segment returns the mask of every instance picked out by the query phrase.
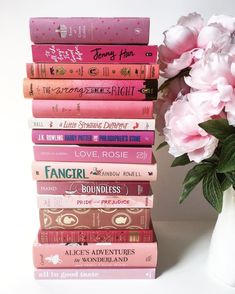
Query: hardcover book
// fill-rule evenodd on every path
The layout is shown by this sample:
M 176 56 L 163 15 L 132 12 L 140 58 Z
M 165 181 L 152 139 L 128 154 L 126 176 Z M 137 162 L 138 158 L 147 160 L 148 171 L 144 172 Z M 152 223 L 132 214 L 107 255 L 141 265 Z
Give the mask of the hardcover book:
M 108 229 L 150 229 L 150 209 L 146 208 L 130 208 L 126 209 L 122 208 L 116 209 L 99 209 L 95 208 L 89 209 L 65 209 L 61 208 L 57 209 L 51 209 L 39 209 L 40 219 L 40 225 L 41 229 Z
M 41 244 L 36 241 L 33 247 L 33 257 L 35 268 L 90 268 L 94 267 L 113 268 L 133 267 L 152 268 L 157 266 L 157 241 L 149 243 L 71 243 L 45 244 Z
M 149 40 L 149 33 L 150 19 L 145 17 L 90 17 L 34 17 L 29 20 L 31 41 L 35 43 L 69 43 L 92 44 L 147 44 Z
M 136 119 L 141 118 L 145 118 L 145 119 L 153 117 L 153 101 L 121 101 L 123 102 L 112 100 L 114 101 L 109 101 L 95 100 L 53 100 L 43 100 L 33 99 L 32 104 L 32 108 L 33 116 L 37 118 L 104 118 L 110 118 L 114 119 L 121 118 L 131 118 Z
M 147 119 L 101 119 L 95 118 L 97 119 L 79 118 L 30 118 L 29 121 L 29 127 L 33 129 L 55 129 L 66 130 L 64 129 L 73 130 L 129 130 L 133 131 L 137 130 L 154 131 L 155 129 L 155 118 Z
M 24 79 L 23 86 L 24 97 L 27 98 L 42 99 L 46 99 L 50 100 L 57 99 L 63 100 L 67 99 L 78 100 L 147 100 L 153 100 L 157 98 L 158 86 L 158 80 L 87 80 L 65 79 Z
M 124 181 L 120 182 L 116 181 L 106 182 L 102 181 L 98 182 L 90 181 L 36 181 L 38 194 L 63 195 L 95 195 L 124 196 L 122 195 L 129 196 L 147 196 L 152 194 L 151 185 L 150 187 L 150 182 L 145 181 L 139 182 Z
M 95 195 L 53 195 L 50 194 L 46 195 L 37 195 L 37 202 L 38 208 L 153 208 L 153 195 L 145 196 L 122 196 L 124 195 L 119 196 Z
M 34 275 L 35 279 L 42 280 L 48 280 L 46 279 L 55 280 L 63 280 L 70 279 L 68 280 L 77 279 L 117 279 L 155 279 L 156 275 L 156 268 L 101 268 L 85 268 L 81 269 L 77 268 L 71 269 L 36 269 Z
M 27 73 L 27 77 L 33 79 L 37 78 L 38 79 L 62 79 L 60 78 L 67 79 L 124 79 L 159 79 L 159 64 L 102 64 L 95 63 L 71 64 L 61 63 L 57 64 L 53 63 L 27 63 L 26 66 Z
M 82 45 L 74 44 L 76 45 L 58 44 L 45 44 L 43 45 L 32 45 L 32 52 L 33 62 L 38 63 L 116 63 L 147 64 L 155 64 L 157 60 L 158 47 L 154 45 L 143 46 L 131 45 Z
M 93 131 L 85 130 L 57 130 L 33 129 L 32 132 L 32 141 L 36 144 L 53 144 L 72 145 L 76 144 L 83 145 L 101 145 L 136 146 L 151 146 L 154 144 L 155 136 L 155 131 L 113 131 L 91 130 Z
M 69 145 L 65 146 L 57 145 L 33 145 L 34 159 L 37 161 L 45 161 L 84 162 L 89 162 L 130 163 L 140 163 L 144 164 L 152 162 L 152 147 L 125 147 L 105 146 L 107 147 L 99 146 L 89 146 Z
M 46 230 L 40 229 L 38 233 L 38 241 L 42 244 L 49 243 L 47 244 L 56 243 L 70 243 L 68 242 L 77 243 L 83 242 L 92 243 L 96 243 L 100 242 L 105 243 L 136 243 L 147 242 L 145 243 L 153 242 L 153 229 L 145 229 L 133 230 L 127 229 L 121 230 L 123 229 L 117 229 L 113 230 L 111 229 L 105 230 L 101 229 L 95 230 L 88 229 L 80 230 L 79 229 L 73 230 Z
M 70 180 L 111 181 L 119 180 L 120 181 L 126 181 L 130 180 L 135 181 L 155 181 L 157 177 L 157 165 L 155 161 L 151 164 L 125 164 L 99 163 L 83 162 L 79 163 L 75 162 L 54 162 L 34 161 L 32 164 L 32 174 L 34 180 Z

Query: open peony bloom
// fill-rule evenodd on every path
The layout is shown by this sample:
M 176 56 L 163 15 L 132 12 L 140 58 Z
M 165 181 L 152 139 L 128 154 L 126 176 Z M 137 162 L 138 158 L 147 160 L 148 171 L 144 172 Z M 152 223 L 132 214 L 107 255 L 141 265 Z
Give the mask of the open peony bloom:
M 202 17 L 196 13 L 192 13 L 187 16 L 180 18 L 177 24 L 164 33 L 164 44 L 159 47 L 160 69 L 163 77 L 173 77 L 185 68 L 190 67 L 196 62 L 201 59 L 206 52 L 211 49 L 218 52 L 229 52 L 227 51 L 235 52 L 235 18 L 223 15 L 211 17 L 207 24 L 204 27 Z
M 166 126 L 164 129 L 165 140 L 169 145 L 169 153 L 176 157 L 187 153 L 189 159 L 198 163 L 204 159 L 208 158 L 212 156 L 216 147 L 217 147 L 218 141 L 215 137 L 209 134 L 197 125 L 211 118 L 200 110 L 200 105 L 196 108 L 189 102 L 186 95 L 180 99 L 175 101 L 165 115 Z
M 169 109 L 173 102 L 177 99 L 178 95 L 184 95 L 190 92 L 190 87 L 185 83 L 184 78 L 185 77 L 180 77 L 178 76 L 173 79 L 171 79 L 166 87 L 160 92 L 160 96 L 155 103 L 157 117 L 156 115 L 156 123 L 157 129 L 160 135 L 163 135 L 163 129 L 165 126 L 165 114 Z
M 197 38 L 200 31 L 203 25 L 203 19 L 198 13 L 192 13 L 187 16 L 180 18 L 177 24 L 164 33 L 164 45 L 159 46 L 159 51 L 160 69 L 163 77 L 172 77 L 176 75 L 183 69 L 191 65 L 194 57 L 193 52 L 197 45 Z
M 234 73 L 235 63 L 235 57 L 228 54 L 222 53 L 212 52 L 208 52 L 202 59 L 194 64 L 190 72 L 190 76 L 184 78 L 186 82 L 193 90 L 208 91 L 206 92 L 214 91 L 218 91 L 218 99 L 222 102 L 228 102 L 234 99 L 235 77 Z M 211 99 L 213 97 L 208 97 Z

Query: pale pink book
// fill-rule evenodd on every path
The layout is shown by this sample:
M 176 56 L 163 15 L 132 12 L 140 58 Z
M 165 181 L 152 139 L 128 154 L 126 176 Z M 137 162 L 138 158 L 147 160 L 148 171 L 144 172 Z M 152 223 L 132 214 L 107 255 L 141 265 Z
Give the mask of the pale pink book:
M 35 279 L 40 280 L 69 280 L 76 279 L 74 280 L 81 279 L 156 279 L 156 268 L 85 268 L 81 269 L 77 268 L 72 269 L 36 269 L 34 273 Z
M 157 266 L 157 242 L 147 243 L 69 243 L 47 244 L 41 244 L 36 241 L 33 246 L 33 256 L 34 266 L 37 268 L 87 268 L 91 267 L 108 268 L 136 267 L 152 268 Z
M 155 181 L 157 177 L 157 166 L 156 162 L 151 164 L 129 164 L 97 163 L 83 162 L 79 163 L 75 162 L 56 162 L 34 161 L 32 165 L 32 174 L 34 180 L 76 180 L 105 181 Z
M 96 195 L 72 195 L 74 194 L 68 195 L 43 195 L 39 194 L 37 197 L 37 202 L 38 208 L 153 208 L 153 195 L 145 196 L 118 196 Z
M 123 102 L 112 100 L 114 101 L 90 100 L 47 100 L 33 99 L 32 104 L 32 108 L 33 116 L 37 118 L 113 118 L 135 118 L 133 119 L 142 118 L 153 118 L 153 101 L 121 101 Z
M 144 164 L 152 162 L 152 147 L 128 147 L 106 146 L 89 146 L 69 145 L 65 146 L 61 145 L 36 145 L 32 147 L 34 152 L 34 157 L 36 161 L 49 161 L 82 162 L 98 162 L 121 163 L 140 163 Z

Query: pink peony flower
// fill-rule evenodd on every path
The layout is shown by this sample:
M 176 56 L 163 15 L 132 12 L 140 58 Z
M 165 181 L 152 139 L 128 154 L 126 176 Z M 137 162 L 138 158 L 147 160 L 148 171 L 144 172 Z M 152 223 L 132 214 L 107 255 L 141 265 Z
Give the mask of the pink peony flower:
M 214 15 L 208 20 L 208 24 L 220 24 L 221 26 L 232 34 L 234 34 L 235 30 L 235 17 L 233 17 L 225 15 Z
M 226 52 L 231 51 L 235 52 L 235 18 L 221 15 L 211 17 L 206 26 L 203 26 L 203 19 L 198 13 L 194 13 L 180 18 L 177 24 L 164 33 L 164 44 L 159 47 L 159 51 L 160 69 L 163 77 L 172 77 L 177 75 L 181 70 L 191 66 L 195 62 L 203 57 L 204 53 L 209 49 L 219 52 Z
M 188 94 L 187 97 L 188 100 L 193 109 L 197 109 L 205 115 L 205 116 L 210 117 L 218 116 L 223 110 L 225 106 L 225 102 L 221 101 L 219 92 L 217 91 L 196 91 Z
M 157 114 L 156 119 L 156 123 L 157 129 L 160 135 L 163 135 L 163 129 L 165 126 L 165 114 L 169 109 L 174 101 L 177 99 L 178 95 L 184 95 L 190 92 L 190 87 L 185 83 L 184 78 L 185 77 L 177 77 L 169 81 L 168 85 L 160 92 L 160 96 L 157 100 L 155 104 L 155 113 Z
M 217 50 L 217 51 L 221 51 L 227 48 L 229 43 L 230 45 L 232 42 L 232 37 L 229 31 L 228 31 L 219 24 L 210 24 L 210 25 L 203 27 L 198 36 L 197 43 L 197 47 L 199 48 L 208 49 L 213 48 Z
M 186 83 L 195 90 L 206 91 L 218 91 L 219 95 L 219 99 L 223 102 L 227 102 L 232 99 L 235 85 L 235 77 L 233 71 L 234 67 L 235 57 L 224 53 L 208 52 L 204 57 L 193 65 L 189 76 L 185 78 Z
M 172 105 L 165 115 L 166 125 L 164 129 L 165 140 L 169 145 L 169 153 L 176 157 L 188 153 L 189 159 L 198 163 L 204 159 L 208 158 L 213 155 L 215 148 L 217 147 L 218 141 L 215 137 L 209 134 L 197 125 L 211 118 L 208 115 L 203 113 L 199 107 L 195 109 L 191 103 L 187 99 L 187 95 L 180 99 L 176 100 Z
M 160 69 L 163 77 L 171 77 L 176 75 L 183 69 L 191 65 L 193 61 L 194 57 L 194 50 L 197 45 L 197 40 L 198 34 L 201 29 L 203 25 L 203 19 L 198 13 L 192 13 L 187 16 L 181 17 L 176 25 L 172 27 L 167 31 L 164 32 L 164 45 L 159 46 Z
M 225 110 L 227 117 L 228 123 L 233 126 L 235 127 L 235 90 L 234 90 L 232 99 L 228 102 L 226 103 Z

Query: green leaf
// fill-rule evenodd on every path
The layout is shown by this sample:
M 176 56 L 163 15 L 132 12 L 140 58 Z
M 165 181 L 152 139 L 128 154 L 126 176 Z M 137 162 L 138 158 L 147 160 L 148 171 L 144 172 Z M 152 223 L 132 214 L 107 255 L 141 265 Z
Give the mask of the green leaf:
M 178 157 L 176 157 L 171 166 L 172 167 L 181 166 L 185 165 L 189 163 L 191 163 L 191 162 L 187 154 L 187 153 L 184 154 Z
M 167 145 L 167 142 L 163 142 L 160 144 L 159 145 L 156 149 L 156 151 Z
M 207 173 L 208 171 L 209 170 L 213 168 L 213 165 L 209 163 L 202 163 L 195 165 L 187 174 L 183 183 L 183 187 L 181 195 L 179 201 L 181 203 L 187 198 L 190 193 L 195 187 L 202 179 Z
M 216 211 L 220 213 L 222 209 L 223 196 L 223 192 L 219 181 L 215 169 L 212 169 L 207 172 L 203 179 L 203 194 L 205 198 L 216 210 Z
M 218 167 L 218 172 L 223 173 L 234 171 L 235 171 L 235 134 L 233 134 L 229 136 L 223 141 L 221 150 L 219 162 Z
M 235 186 L 235 172 L 227 172 L 229 173 L 225 173 L 226 178 L 229 180 L 230 184 L 231 185 Z
M 220 140 L 222 140 L 226 139 L 229 135 L 234 134 L 235 134 L 235 128 L 229 125 L 227 120 L 225 119 L 216 119 L 212 120 L 209 120 L 198 125 L 202 128 L 208 133 L 214 136 Z
M 223 175 L 223 179 L 221 180 L 219 180 L 221 187 L 222 191 L 225 191 L 232 185 L 230 181 L 225 174 L 217 174 L 217 176 L 222 175 Z

